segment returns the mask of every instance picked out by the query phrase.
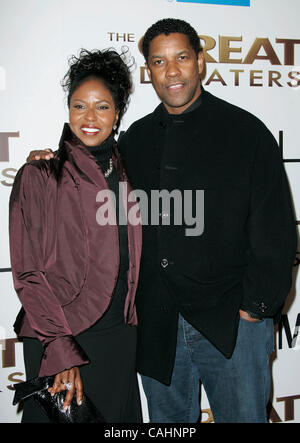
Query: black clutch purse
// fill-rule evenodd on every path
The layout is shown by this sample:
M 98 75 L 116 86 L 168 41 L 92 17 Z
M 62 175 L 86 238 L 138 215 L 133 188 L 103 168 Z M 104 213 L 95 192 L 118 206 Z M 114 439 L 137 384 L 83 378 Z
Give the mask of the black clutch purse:
M 45 412 L 51 422 L 56 423 L 104 423 L 105 420 L 101 414 L 96 408 L 86 394 L 83 395 L 82 404 L 78 407 L 75 394 L 69 407 L 65 412 L 63 409 L 64 400 L 66 395 L 66 391 L 59 392 L 53 396 L 48 392 L 48 388 L 52 387 L 55 376 L 50 376 L 48 377 L 37 377 L 25 382 L 14 384 L 15 392 L 13 403 L 14 406 L 20 401 L 30 397 L 33 397 Z

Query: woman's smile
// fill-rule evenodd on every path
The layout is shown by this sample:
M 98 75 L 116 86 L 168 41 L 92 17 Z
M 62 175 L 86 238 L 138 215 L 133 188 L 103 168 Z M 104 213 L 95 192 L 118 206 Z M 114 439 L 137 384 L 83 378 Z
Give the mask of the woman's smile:
M 75 91 L 71 98 L 69 111 L 70 127 L 73 133 L 87 146 L 97 146 L 104 142 L 111 134 L 113 130 L 113 126 L 117 123 L 118 117 L 118 111 L 116 110 L 113 98 L 109 90 L 101 80 L 92 77 L 83 82 Z

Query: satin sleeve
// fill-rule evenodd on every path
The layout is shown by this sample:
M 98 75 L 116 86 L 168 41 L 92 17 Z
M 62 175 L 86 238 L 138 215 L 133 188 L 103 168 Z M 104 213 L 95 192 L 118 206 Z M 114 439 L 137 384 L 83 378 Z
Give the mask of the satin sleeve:
M 10 198 L 9 217 L 9 230 L 11 263 L 14 287 L 23 306 L 31 328 L 43 345 L 44 349 L 39 376 L 53 375 L 67 369 L 89 363 L 88 358 L 73 337 L 62 307 L 59 302 L 47 279 L 44 260 L 45 254 L 45 241 L 47 233 L 45 223 L 46 211 L 51 210 L 47 204 L 46 192 L 48 176 L 47 168 L 41 167 L 39 162 L 33 164 L 26 164 L 19 171 L 16 177 Z

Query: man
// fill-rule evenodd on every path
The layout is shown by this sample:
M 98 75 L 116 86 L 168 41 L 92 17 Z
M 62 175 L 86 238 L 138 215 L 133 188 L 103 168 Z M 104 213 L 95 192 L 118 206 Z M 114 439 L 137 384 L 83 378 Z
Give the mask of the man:
M 120 147 L 133 188 L 143 190 L 150 198 L 152 190 L 187 191 L 204 190 L 204 229 L 201 235 L 186 235 L 186 224 L 178 225 L 174 223 L 174 210 L 160 212 L 161 224 L 143 226 L 143 246 L 137 304 L 139 327 L 138 340 L 137 369 L 141 374 L 151 422 L 196 422 L 199 417 L 199 379 L 203 384 L 216 422 L 267 422 L 266 409 L 270 391 L 269 357 L 273 349 L 273 325 L 280 313 L 291 285 L 291 272 L 296 250 L 296 232 L 289 190 L 279 150 L 273 137 L 261 121 L 249 113 L 215 97 L 202 88 L 200 78 L 204 68 L 204 58 L 196 31 L 183 20 L 165 19 L 156 23 L 147 30 L 143 40 L 143 50 L 149 75 L 155 90 L 162 103 L 153 112 L 133 124 L 121 139 Z M 198 202 L 193 198 L 193 212 Z

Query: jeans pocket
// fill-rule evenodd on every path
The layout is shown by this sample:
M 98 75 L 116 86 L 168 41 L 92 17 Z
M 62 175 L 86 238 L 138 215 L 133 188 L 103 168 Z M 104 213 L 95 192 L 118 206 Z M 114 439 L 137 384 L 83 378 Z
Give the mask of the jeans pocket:
M 240 316 L 240 320 L 241 320 L 246 323 L 251 324 L 260 324 L 264 322 L 266 320 L 264 319 L 257 319 L 254 321 L 250 321 L 241 317 Z

